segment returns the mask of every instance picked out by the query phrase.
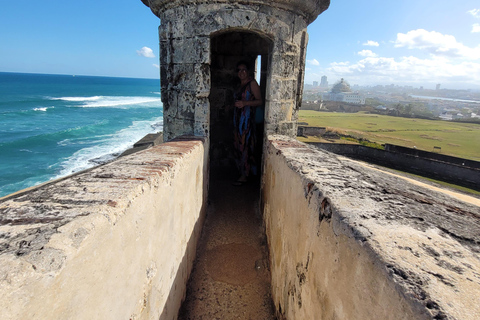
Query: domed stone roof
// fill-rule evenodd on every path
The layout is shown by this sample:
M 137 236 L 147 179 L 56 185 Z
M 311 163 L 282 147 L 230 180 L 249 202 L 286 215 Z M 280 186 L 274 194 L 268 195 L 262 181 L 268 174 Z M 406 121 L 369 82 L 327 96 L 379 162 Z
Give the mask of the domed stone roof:
M 331 91 L 333 93 L 350 92 L 352 91 L 349 84 L 342 78 L 341 80 L 334 85 Z
M 331 0 L 246 0 L 238 1 L 238 3 L 255 6 L 256 5 L 268 6 L 295 12 L 305 17 L 306 22 L 309 24 L 315 20 L 319 14 L 326 10 L 329 6 Z M 183 5 L 196 4 L 206 4 L 210 3 L 215 4 L 231 4 L 237 2 L 231 0 L 201 0 L 203 1 L 195 0 L 141 0 L 146 6 L 150 7 L 153 13 L 157 15 L 159 11 L 162 11 L 166 9 Z

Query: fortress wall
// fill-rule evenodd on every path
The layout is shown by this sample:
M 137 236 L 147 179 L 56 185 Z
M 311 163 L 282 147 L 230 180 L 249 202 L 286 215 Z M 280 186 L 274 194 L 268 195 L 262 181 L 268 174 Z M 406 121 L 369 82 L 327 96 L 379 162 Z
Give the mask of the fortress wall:
M 374 170 L 359 163 L 309 146 L 284 136 L 268 136 L 264 155 L 264 175 L 262 185 L 263 214 L 270 253 L 270 266 L 272 277 L 272 295 L 279 319 L 476 319 L 480 314 L 478 299 L 480 291 L 480 257 L 480 211 L 478 206 L 464 203 L 452 197 L 407 182 L 398 177 Z
M 264 151 L 264 173 L 262 185 L 262 207 L 269 248 L 273 298 L 278 319 L 478 319 L 480 284 L 480 212 L 478 204 L 465 202 L 376 170 L 362 164 L 307 145 L 286 136 L 269 136 Z M 208 144 L 203 138 L 177 139 L 118 159 L 112 162 L 0 200 L 0 319 L 175 319 L 184 295 L 204 217 L 207 192 L 208 164 Z
M 195 256 L 196 244 L 203 224 L 207 190 L 207 164 L 208 144 L 203 139 L 194 138 L 185 140 L 178 139 L 118 159 L 110 163 L 31 190 L 0 201 L 0 319 L 175 319 L 186 290 L 186 284 Z
M 385 144 L 385 150 L 388 151 L 397 153 L 402 154 L 406 154 L 418 157 L 423 158 L 431 159 L 451 164 L 454 164 L 471 168 L 480 169 L 480 162 L 472 160 L 451 156 L 436 152 L 430 152 L 414 148 L 410 148 L 396 145 L 389 144 Z
M 321 143 L 308 143 L 317 147 L 342 155 L 388 167 L 448 182 L 473 189 L 480 190 L 480 168 L 477 167 L 476 161 L 464 160 L 467 165 L 463 166 L 459 158 L 443 156 L 443 158 L 432 156 L 434 153 L 421 152 L 417 155 L 413 154 L 405 154 L 401 151 L 408 149 L 402 147 L 391 150 L 382 150 L 359 145 L 343 144 Z M 444 162 L 455 158 L 456 162 Z

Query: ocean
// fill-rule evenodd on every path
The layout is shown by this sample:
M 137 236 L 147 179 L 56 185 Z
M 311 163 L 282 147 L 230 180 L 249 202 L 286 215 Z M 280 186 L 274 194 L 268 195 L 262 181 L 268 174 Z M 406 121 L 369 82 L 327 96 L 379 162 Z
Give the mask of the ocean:
M 163 110 L 160 98 L 160 79 L 144 79 L 59 75 L 7 73 L 0 72 L 0 197 L 54 179 L 59 178 L 113 159 L 147 134 L 163 131 Z

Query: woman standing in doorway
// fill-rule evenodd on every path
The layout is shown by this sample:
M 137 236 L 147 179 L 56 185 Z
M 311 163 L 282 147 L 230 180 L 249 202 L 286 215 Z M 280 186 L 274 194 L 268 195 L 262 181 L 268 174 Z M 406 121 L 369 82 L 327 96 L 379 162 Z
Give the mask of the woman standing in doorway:
M 256 174 L 256 166 L 254 153 L 256 140 L 255 125 L 255 115 L 256 107 L 261 106 L 263 102 L 259 85 L 255 79 L 251 76 L 247 63 L 242 61 L 237 64 L 237 73 L 240 80 L 240 87 L 235 94 L 234 123 L 234 148 L 236 161 L 240 176 L 234 184 L 241 185 L 247 181 L 251 173 Z

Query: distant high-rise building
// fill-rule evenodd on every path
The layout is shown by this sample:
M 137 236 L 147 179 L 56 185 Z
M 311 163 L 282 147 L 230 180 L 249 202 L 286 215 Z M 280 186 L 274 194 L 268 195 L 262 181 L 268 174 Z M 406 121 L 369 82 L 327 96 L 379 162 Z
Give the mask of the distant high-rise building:
M 440 90 L 440 85 L 442 84 L 437 84 L 436 86 L 436 90 Z
M 313 87 L 318 87 L 318 81 L 313 81 Z
M 326 76 L 322 76 L 320 86 L 324 88 L 328 88 L 328 83 L 327 78 Z

